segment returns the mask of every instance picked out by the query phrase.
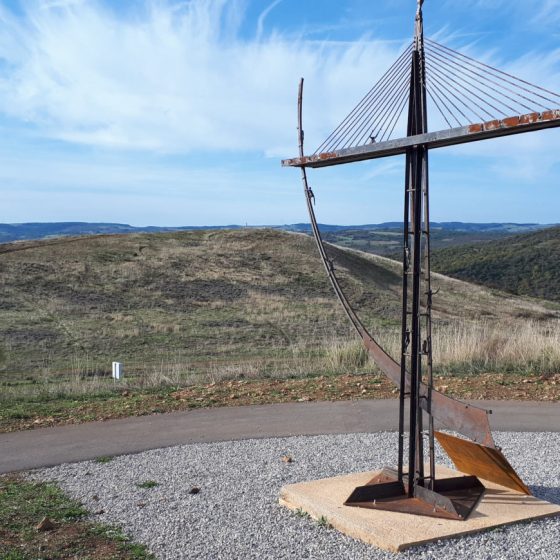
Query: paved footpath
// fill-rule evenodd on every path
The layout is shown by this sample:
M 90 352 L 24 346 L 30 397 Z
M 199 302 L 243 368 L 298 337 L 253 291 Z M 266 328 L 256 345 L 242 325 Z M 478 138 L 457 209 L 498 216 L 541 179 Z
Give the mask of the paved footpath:
M 398 427 L 398 405 L 396 400 L 362 400 L 356 401 L 296 403 L 203 409 L 73 425 L 0 434 L 0 473 L 23 470 L 85 460 L 103 456 L 135 453 L 151 449 L 191 443 L 288 436 L 393 431 Z M 471 401 L 474 405 L 493 410 L 490 420 L 493 430 L 523 432 L 560 432 L 560 404 L 506 401 Z

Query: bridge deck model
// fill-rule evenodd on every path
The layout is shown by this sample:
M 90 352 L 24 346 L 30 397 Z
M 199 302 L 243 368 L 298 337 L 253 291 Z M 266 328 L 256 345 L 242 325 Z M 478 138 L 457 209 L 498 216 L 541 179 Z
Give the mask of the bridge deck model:
M 430 149 L 455 145 L 549 128 L 560 127 L 560 108 L 539 113 L 532 113 L 460 127 L 422 134 L 329 152 L 325 152 L 307 156 L 288 159 L 282 161 L 282 167 L 303 167 L 318 168 L 353 162 L 375 159 L 396 155 L 405 154 L 408 149 L 419 146 L 423 146 Z

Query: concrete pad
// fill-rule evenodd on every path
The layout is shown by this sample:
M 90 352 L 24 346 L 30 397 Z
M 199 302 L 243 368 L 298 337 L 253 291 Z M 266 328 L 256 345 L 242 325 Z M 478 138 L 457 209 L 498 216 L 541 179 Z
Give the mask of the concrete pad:
M 355 487 L 367 484 L 379 471 L 371 471 L 288 485 L 282 488 L 280 494 L 280 504 L 292 510 L 302 510 L 315 519 L 326 518 L 329 524 L 344 534 L 392 552 L 397 552 L 415 546 L 447 538 L 452 538 L 522 521 L 527 521 L 560 514 L 560 506 L 509 489 L 487 481 L 481 480 L 487 489 L 475 510 L 466 521 L 448 520 L 401 513 L 344 506 L 343 504 Z M 435 473 L 438 478 L 458 476 L 462 474 L 448 468 L 438 466 Z

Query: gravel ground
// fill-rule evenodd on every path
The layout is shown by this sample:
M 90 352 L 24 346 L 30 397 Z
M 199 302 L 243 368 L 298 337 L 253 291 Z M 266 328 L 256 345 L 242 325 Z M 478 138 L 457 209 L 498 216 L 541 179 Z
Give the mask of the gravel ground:
M 33 476 L 58 482 L 69 495 L 82 501 L 94 514 L 95 520 L 118 524 L 137 541 L 147 544 L 159 559 L 324 559 L 395 559 L 396 556 L 347 537 L 312 520 L 300 517 L 278 505 L 279 489 L 286 484 L 377 468 L 395 463 L 396 435 L 391 433 L 298 437 L 178 446 L 115 458 L 107 463 L 85 462 L 36 471 Z M 419 547 L 400 553 L 399 558 L 462 560 L 517 560 L 558 559 L 560 547 L 560 517 L 504 528 L 481 534 Z M 497 433 L 495 438 L 510 461 L 537 497 L 560 504 L 560 433 Z M 146 481 L 156 481 L 158 486 L 141 489 L 137 485 Z M 285 463 L 280 458 L 284 453 L 293 457 L 293 463 Z M 197 495 L 189 493 L 193 485 L 201 489 Z M 449 464 L 445 457 L 439 456 L 438 463 Z

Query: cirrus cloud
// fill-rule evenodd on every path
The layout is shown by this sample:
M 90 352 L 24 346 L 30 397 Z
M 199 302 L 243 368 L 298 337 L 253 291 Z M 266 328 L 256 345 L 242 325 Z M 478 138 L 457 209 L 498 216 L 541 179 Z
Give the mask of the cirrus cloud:
M 86 0 L 52 0 L 27 4 L 22 18 L 0 8 L 1 29 L 0 34 L 0 105 L 9 116 L 32 123 L 43 136 L 88 145 L 180 153 L 195 150 L 261 151 L 268 154 L 285 154 L 295 143 L 295 94 L 299 76 L 308 77 L 308 135 L 311 144 L 317 142 L 340 120 L 362 91 L 366 91 L 397 55 L 402 45 L 391 42 L 364 40 L 348 43 L 310 41 L 301 36 L 286 36 L 276 32 L 265 34 L 263 27 L 267 13 L 278 4 L 274 2 L 263 11 L 253 38 L 241 35 L 244 4 L 236 0 L 193 0 L 186 2 L 145 2 L 129 13 L 119 13 L 102 4 Z

